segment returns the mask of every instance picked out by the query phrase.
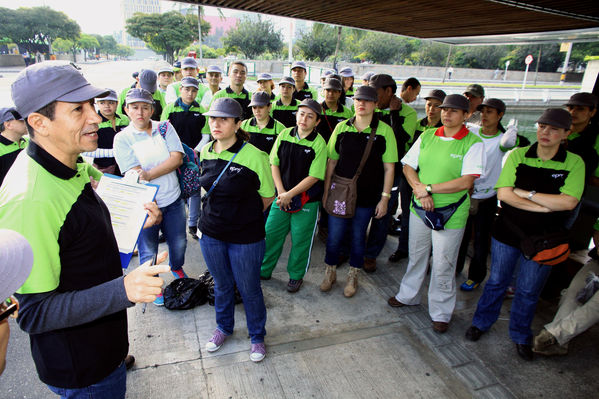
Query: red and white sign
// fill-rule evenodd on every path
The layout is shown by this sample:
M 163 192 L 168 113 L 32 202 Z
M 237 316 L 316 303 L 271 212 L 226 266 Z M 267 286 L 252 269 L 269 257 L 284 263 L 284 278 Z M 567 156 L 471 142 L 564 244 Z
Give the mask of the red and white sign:
M 525 63 L 526 65 L 530 65 L 533 61 L 533 59 L 532 55 L 529 54 L 525 59 Z

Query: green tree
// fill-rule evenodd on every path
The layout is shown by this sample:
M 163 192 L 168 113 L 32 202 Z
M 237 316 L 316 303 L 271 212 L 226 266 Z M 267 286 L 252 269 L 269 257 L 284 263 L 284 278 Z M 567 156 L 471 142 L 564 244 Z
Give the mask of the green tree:
M 565 54 L 559 52 L 560 44 L 545 44 L 543 45 L 531 45 L 509 46 L 507 54 L 500 59 L 500 66 L 504 67 L 505 61 L 509 60 L 510 64 L 509 69 L 514 70 L 525 70 L 526 66 L 524 62 L 527 55 L 530 54 L 533 56 L 534 60 L 530 67 L 530 68 L 534 70 L 538 61 L 539 46 L 542 52 L 539 68 L 539 72 L 555 72 L 563 65 Z
M 223 43 L 228 52 L 237 49 L 248 59 L 254 59 L 264 52 L 279 53 L 283 45 L 281 34 L 274 30 L 274 26 L 271 21 L 263 20 L 259 14 L 255 20 L 245 17 L 237 24 L 235 28 L 231 29 L 223 39 Z
M 471 47 L 458 47 L 453 54 L 450 61 L 453 66 L 466 68 L 489 69 L 495 69 L 501 67 L 502 63 L 501 60 L 508 51 L 506 46 L 473 46 Z
M 419 40 L 415 39 L 410 39 L 391 34 L 375 32 L 368 32 L 362 39 L 359 46 L 366 58 L 376 63 L 383 64 L 396 63 L 403 64 L 417 48 L 419 44 Z
M 79 36 L 80 32 L 80 27 L 76 22 L 63 13 L 44 6 L 45 7 L 21 8 L 15 10 L 11 10 L 4 8 L 0 8 L 0 37 L 9 37 L 14 43 L 22 46 L 31 52 L 40 51 L 51 51 L 50 47 L 53 41 L 57 38 L 72 40 L 76 40 Z
M 125 58 L 134 55 L 135 53 L 134 49 L 130 47 L 125 45 L 117 44 L 114 54 L 115 55 L 121 58 Z
M 77 47 L 84 51 L 84 56 L 87 61 L 89 54 L 93 52 L 95 53 L 96 49 L 100 49 L 100 45 L 97 39 L 93 36 L 88 34 L 82 33 L 77 41 Z
M 308 60 L 323 61 L 334 53 L 337 39 L 337 35 L 336 28 L 332 26 L 318 23 L 314 23 L 311 30 L 302 34 L 300 38 L 296 43 L 301 52 L 301 57 Z

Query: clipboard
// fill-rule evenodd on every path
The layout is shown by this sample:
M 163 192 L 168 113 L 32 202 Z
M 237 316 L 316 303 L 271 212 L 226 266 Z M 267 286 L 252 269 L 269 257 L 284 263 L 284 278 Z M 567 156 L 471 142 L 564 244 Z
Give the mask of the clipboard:
M 113 230 L 119 249 L 122 268 L 126 269 L 130 262 L 135 248 L 147 217 L 143 204 L 154 201 L 159 188 L 157 184 L 137 183 L 137 174 L 128 175 L 124 177 L 108 174 L 104 174 L 99 183 L 96 192 L 105 203 L 110 213 Z

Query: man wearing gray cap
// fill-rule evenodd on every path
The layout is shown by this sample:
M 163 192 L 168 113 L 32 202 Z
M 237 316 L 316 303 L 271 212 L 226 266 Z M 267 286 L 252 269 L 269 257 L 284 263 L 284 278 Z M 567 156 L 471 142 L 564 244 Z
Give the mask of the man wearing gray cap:
M 217 92 L 221 90 L 220 85 L 223 79 L 222 69 L 216 65 L 208 65 L 206 72 L 206 80 L 208 84 L 207 86 L 209 90 L 206 91 L 200 103 L 205 109 L 208 109 L 212 100 L 213 95 Z
M 198 79 L 199 67 L 195 58 L 191 57 L 185 57 L 181 62 L 181 69 L 182 77 L 192 77 Z M 165 96 L 165 102 L 168 104 L 176 101 L 180 94 L 180 81 L 172 83 L 168 87 Z M 196 97 L 196 101 L 201 104 L 204 95 L 209 89 L 203 85 L 199 85 L 198 90 Z
M 481 125 L 481 114 L 477 107 L 483 102 L 485 96 L 485 92 L 483 87 L 479 84 L 470 84 L 466 89 L 463 95 L 467 97 L 470 103 L 470 107 L 466 123 L 477 124 Z
M 0 189 L 0 225 L 18 232 L 25 237 L 32 247 L 34 261 L 31 273 L 17 293 L 20 306 L 18 323 L 30 336 L 32 355 L 40 378 L 52 391 L 65 397 L 75 397 L 85 392 L 96 397 L 125 397 L 125 360 L 128 350 L 126 309 L 135 303 L 154 301 L 164 280 L 152 275 L 170 270 L 167 266 L 150 267 L 148 263 L 123 277 L 119 252 L 107 207 L 94 191 L 90 183 L 90 176 L 99 181 L 101 173 L 79 157 L 80 152 L 96 150 L 98 124 L 101 120 L 90 100 L 107 95 L 108 91 L 94 87 L 71 65 L 51 61 L 33 65 L 21 71 L 12 85 L 12 98 L 19 113 L 25 118 L 31 140 L 26 150 L 19 155 Z M 161 217 L 155 204 L 145 204 L 149 216 L 146 226 L 154 223 Z
M 161 94 L 166 95 L 166 91 L 168 86 L 173 82 L 174 76 L 174 72 L 172 66 L 168 65 L 161 66 L 158 70 L 157 75 L 158 73 L 158 89 L 163 93 Z
M 231 83 L 224 89 L 214 94 L 212 102 L 217 99 L 226 97 L 235 99 L 241 106 L 243 111 L 242 119 L 248 119 L 253 115 L 249 105 L 252 95 L 249 91 L 244 88 L 244 85 L 247 78 L 247 68 L 246 64 L 240 61 L 233 61 L 230 66 L 228 75 Z
M 0 108 L 0 186 L 4 178 L 17 156 L 27 145 L 28 139 L 24 137 L 27 132 L 24 120 L 14 108 Z
M 305 61 L 295 61 L 291 66 L 291 76 L 295 82 L 295 91 L 293 94 L 293 98 L 301 101 L 307 98 L 310 98 L 315 100 L 318 98 L 318 94 L 315 89 L 311 89 L 305 81 L 306 76 L 307 72 L 307 67 Z

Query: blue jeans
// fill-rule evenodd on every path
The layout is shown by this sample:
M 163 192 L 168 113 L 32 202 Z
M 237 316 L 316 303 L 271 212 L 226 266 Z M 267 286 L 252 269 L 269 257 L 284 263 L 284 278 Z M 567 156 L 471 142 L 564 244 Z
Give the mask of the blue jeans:
M 63 388 L 47 385 L 50 390 L 62 398 L 75 399 L 87 399 L 91 398 L 98 399 L 110 399 L 125 398 L 126 388 L 126 369 L 123 361 L 111 374 L 99 382 L 83 388 Z
M 516 290 L 510 312 L 509 334 L 513 342 L 517 344 L 532 344 L 532 331 L 530 327 L 534 316 L 539 296 L 551 269 L 551 267 L 526 259 L 518 248 L 513 247 L 493 239 L 491 249 L 491 265 L 490 276 L 485 286 L 471 324 L 483 331 L 489 330 L 499 316 L 505 293 L 512 280 L 514 269 L 519 261 L 520 268 L 518 273 Z
M 215 309 L 217 328 L 227 335 L 233 334 L 234 324 L 234 290 L 236 285 L 241 295 L 245 311 L 248 331 L 253 344 L 264 342 L 265 326 L 267 317 L 260 279 L 260 271 L 265 249 L 265 241 L 263 240 L 254 243 L 244 244 L 238 244 L 222 241 L 203 234 L 199 240 L 202 252 L 208 268 L 214 280 Z
M 198 225 L 201 207 L 201 197 L 202 197 L 201 193 L 196 193 L 187 199 L 187 203 L 189 212 L 188 217 L 188 223 L 187 221 L 189 227 L 197 227 Z
M 178 199 L 171 204 L 159 209 L 162 211 L 163 221 L 159 224 L 142 230 L 139 240 L 139 247 L 140 265 L 153 258 L 158 253 L 159 237 L 159 232 L 161 229 L 165 236 L 169 253 L 169 262 L 172 270 L 177 270 L 181 269 L 185 261 L 185 255 L 187 239 L 186 238 L 186 226 L 185 205 L 183 199 Z
M 356 207 L 355 213 L 353 218 L 342 218 L 329 215 L 328 228 L 328 235 L 326 247 L 325 262 L 328 265 L 337 265 L 344 236 L 347 229 L 350 229 L 351 236 L 350 263 L 351 267 L 361 268 L 363 267 L 366 242 L 366 234 L 369 222 L 374 214 L 375 207 Z

